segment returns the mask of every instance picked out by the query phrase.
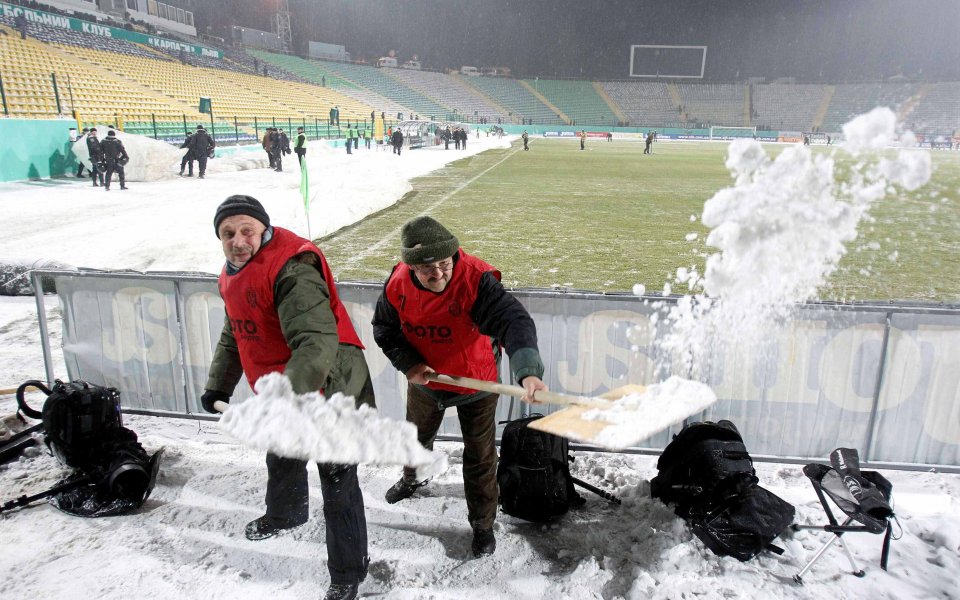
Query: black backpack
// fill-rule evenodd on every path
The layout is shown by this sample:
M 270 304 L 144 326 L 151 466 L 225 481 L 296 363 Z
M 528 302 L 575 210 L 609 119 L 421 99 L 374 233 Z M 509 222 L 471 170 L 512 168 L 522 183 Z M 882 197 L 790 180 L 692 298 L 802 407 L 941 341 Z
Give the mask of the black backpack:
M 51 452 L 62 464 L 74 468 L 87 468 L 97 460 L 101 443 L 109 434 L 122 428 L 122 421 L 119 392 L 114 388 L 101 387 L 80 380 L 66 383 L 57 380 L 50 390 L 38 381 L 28 381 L 17 389 L 18 408 L 26 415 L 35 419 L 42 419 L 46 443 Z M 24 390 L 29 387 L 35 387 L 48 394 L 41 411 L 34 410 L 25 403 Z
M 651 480 L 651 495 L 673 506 L 676 514 L 687 521 L 694 533 L 711 550 L 720 556 L 729 555 L 745 562 L 767 548 L 778 553 L 783 552 L 770 543 L 792 523 L 795 510 L 793 506 L 758 485 L 752 460 L 735 425 L 731 421 L 722 420 L 718 422 L 697 422 L 685 426 L 664 450 L 657 463 L 658 475 Z
M 499 488 L 499 502 L 504 513 L 529 521 L 540 522 L 552 521 L 564 515 L 570 507 L 583 505 L 585 501 L 574 489 L 574 484 L 569 467 L 569 446 L 568 439 L 528 428 L 528 423 L 543 417 L 539 413 L 528 417 L 512 421 L 505 426 L 502 436 L 497 476 Z
M 163 448 L 150 457 L 139 442 L 136 434 L 122 425 L 120 394 L 115 388 L 104 387 L 82 381 L 64 382 L 57 380 L 50 390 L 39 381 L 29 381 L 18 387 L 16 395 L 20 411 L 32 418 L 41 420 L 47 446 L 59 462 L 74 469 L 69 476 L 47 491 L 31 496 L 24 496 L 0 506 L 0 512 L 22 506 L 46 497 L 51 497 L 51 503 L 65 512 L 79 516 L 92 517 L 123 514 L 139 508 L 151 493 L 156 480 Z M 48 394 L 40 412 L 26 404 L 23 391 L 32 386 Z

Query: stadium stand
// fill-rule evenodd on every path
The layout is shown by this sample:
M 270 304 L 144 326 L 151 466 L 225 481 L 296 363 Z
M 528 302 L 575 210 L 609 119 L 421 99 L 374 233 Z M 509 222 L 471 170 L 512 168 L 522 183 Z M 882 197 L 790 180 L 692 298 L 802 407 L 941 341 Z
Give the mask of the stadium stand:
M 75 31 L 58 27 L 49 27 L 33 23 L 27 23 L 28 36 L 44 42 L 91 47 L 91 39 L 96 39 L 96 47 L 122 54 L 146 58 L 161 59 L 163 55 L 138 44 L 114 38 L 99 36 L 95 38 Z M 0 16 L 0 22 L 11 27 L 15 27 L 14 17 Z
M 248 49 L 251 56 L 259 60 L 284 69 L 307 80 L 316 85 L 324 85 L 333 89 L 362 103 L 373 107 L 377 113 L 383 112 L 394 116 L 398 113 L 411 114 L 410 108 L 402 105 L 394 100 L 360 87 L 351 81 L 344 79 L 334 72 L 324 69 L 316 60 L 309 60 L 298 57 Z
M 887 106 L 897 111 L 902 104 L 919 92 L 919 86 L 908 83 L 885 83 L 881 84 L 852 84 L 836 85 L 833 96 L 823 121 L 818 128 L 822 131 L 840 131 L 842 125 L 854 116 L 868 111 L 878 106 Z
M 230 121 L 214 126 L 221 131 L 240 137 L 235 128 L 253 129 L 254 117 L 263 125 L 270 123 L 292 126 L 326 119 L 330 106 L 338 105 L 344 120 L 369 118 L 371 107 L 328 88 L 292 81 L 283 81 L 228 69 L 196 67 L 173 60 L 148 48 L 116 39 L 78 35 L 66 30 L 30 24 L 29 37 L 23 41 L 12 29 L 5 29 L 7 35 L 0 35 L 0 64 L 11 114 L 30 117 L 66 115 L 75 110 L 84 123 L 109 122 L 127 126 L 128 130 L 156 131 L 159 136 L 182 135 L 185 123 L 208 122 L 209 116 L 198 113 L 199 97 L 211 98 L 217 119 Z M 56 74 L 60 96 L 59 111 L 50 74 Z
M 745 104 L 745 86 L 738 84 L 706 84 L 702 83 L 694 84 L 681 83 L 676 85 L 681 104 L 681 109 L 688 122 L 713 125 L 742 126 L 748 125 L 746 117 Z
M 10 116 L 37 117 L 66 116 L 75 110 L 85 123 L 111 122 L 145 130 L 147 121 L 155 132 L 181 136 L 185 122 L 207 122 L 211 118 L 197 111 L 199 97 L 212 98 L 218 130 L 253 129 L 252 123 L 295 126 L 302 123 L 318 132 L 333 105 L 339 106 L 342 121 L 367 121 L 372 110 L 393 119 L 399 114 L 437 120 L 522 122 L 606 126 L 625 120 L 631 126 L 686 127 L 699 125 L 750 126 L 772 130 L 837 132 L 845 121 L 876 106 L 894 107 L 907 128 L 919 133 L 949 136 L 960 132 L 960 83 L 804 84 L 726 84 L 613 81 L 594 84 L 587 81 L 474 77 L 315 60 L 251 49 L 220 48 L 222 59 L 174 50 L 164 50 L 115 38 L 86 35 L 76 31 L 28 22 L 26 40 L 21 40 L 13 18 L 0 16 L 0 67 Z M 52 80 L 56 76 L 59 108 Z M 266 65 L 270 77 L 261 75 Z
M 667 84 L 662 82 L 607 81 L 600 84 L 611 99 L 618 104 L 621 110 L 628 118 L 631 125 L 658 126 L 662 127 L 671 124 L 677 124 L 680 120 L 679 108 L 673 101 L 667 89 Z
M 594 89 L 592 83 L 587 81 L 559 80 L 540 79 L 538 80 L 526 80 L 528 84 L 535 88 L 543 96 L 572 120 L 574 124 L 602 124 L 611 125 L 616 121 L 615 112 Z
M 257 58 L 261 64 L 266 63 L 302 77 L 308 81 L 317 85 L 325 83 L 329 87 L 339 90 L 358 89 L 358 85 L 340 77 L 335 73 L 323 68 L 317 61 L 307 60 L 296 56 L 280 54 L 250 48 L 245 51 L 252 63 L 252 58 Z
M 29 38 L 22 40 L 12 32 L 0 37 L 0 70 L 3 74 L 8 107 L 12 115 L 36 118 L 68 114 L 73 108 L 92 121 L 115 121 L 118 114 L 136 118 L 146 118 L 153 113 L 160 118 L 181 118 L 185 112 L 192 119 L 198 116 L 196 111 L 169 101 L 161 96 L 131 85 L 78 60 L 67 54 L 57 52 L 55 46 Z M 58 113 L 51 76 L 54 72 L 58 78 L 61 106 Z M 129 62 L 136 62 L 144 59 L 126 54 L 102 51 Z M 165 61 L 149 59 L 159 64 Z
M 437 72 L 390 68 L 384 69 L 384 73 L 399 80 L 406 85 L 436 100 L 438 104 L 452 108 L 470 120 L 475 120 L 481 117 L 494 121 L 498 118 L 506 118 L 506 112 L 495 106 L 483 97 L 476 89 L 468 86 L 458 77 Z
M 523 119 L 532 119 L 534 123 L 543 124 L 564 124 L 563 120 L 552 110 L 521 85 L 517 80 L 493 77 L 472 77 L 465 81 L 493 99 L 493 101 L 512 112 L 509 116 L 511 121 L 519 122 Z
M 333 72 L 339 76 L 387 98 L 391 98 L 400 105 L 407 107 L 423 118 L 428 119 L 432 117 L 439 120 L 444 118 L 453 111 L 439 104 L 419 92 L 384 74 L 381 69 L 368 66 L 345 63 L 337 63 L 326 61 L 316 61 L 322 69 Z M 413 116 L 407 112 L 404 118 L 409 118 Z
M 764 84 L 753 86 L 753 108 L 752 123 L 762 129 L 778 129 L 794 131 L 809 131 L 813 129 L 818 110 L 826 92 L 825 86 L 806 84 Z
M 930 134 L 952 134 L 957 135 L 960 131 L 960 83 L 955 82 L 929 84 L 925 88 L 924 93 L 914 108 L 905 117 L 907 128 L 917 133 Z

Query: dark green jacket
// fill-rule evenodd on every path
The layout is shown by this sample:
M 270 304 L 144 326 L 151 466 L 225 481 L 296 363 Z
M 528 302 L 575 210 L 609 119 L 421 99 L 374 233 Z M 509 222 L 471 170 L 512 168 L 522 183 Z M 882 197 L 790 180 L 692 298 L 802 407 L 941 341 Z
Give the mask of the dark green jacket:
M 290 378 L 294 392 L 300 394 L 323 389 L 326 397 L 338 392 L 354 397 L 358 404 L 364 403 L 374 406 L 375 402 L 369 372 L 362 350 L 354 346 L 339 343 L 335 318 L 330 307 L 329 290 L 319 268 L 316 255 L 308 253 L 290 259 L 281 270 L 274 284 L 274 307 L 277 311 L 284 337 L 292 353 L 284 372 Z M 206 389 L 232 394 L 243 373 L 236 342 L 229 325 L 229 315 L 225 315 L 225 323 L 210 368 Z

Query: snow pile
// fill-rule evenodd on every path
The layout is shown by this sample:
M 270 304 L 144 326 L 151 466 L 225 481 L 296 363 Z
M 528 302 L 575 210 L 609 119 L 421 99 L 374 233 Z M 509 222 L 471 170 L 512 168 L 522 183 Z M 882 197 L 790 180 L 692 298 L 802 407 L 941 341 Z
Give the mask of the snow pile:
M 338 393 L 327 399 L 317 392 L 298 395 L 293 392 L 289 378 L 279 373 L 269 373 L 255 383 L 256 396 L 244 402 L 233 405 L 222 415 L 219 424 L 221 429 L 248 446 L 286 457 L 328 463 L 397 465 L 416 466 L 419 479 L 427 479 L 447 469 L 446 454 L 426 450 L 418 441 L 416 427 L 412 424 L 380 416 L 375 408 L 365 405 L 356 408 L 354 398 Z
M 668 427 L 704 410 L 716 402 L 716 395 L 706 384 L 673 376 L 663 382 L 648 386 L 643 394 L 631 394 L 613 402 L 609 408 L 595 408 L 583 413 L 582 418 L 588 421 L 603 421 L 611 423 L 590 440 L 605 448 L 616 450 L 627 448 L 664 430 Z
M 135 182 L 149 182 L 175 178 L 179 176 L 180 163 L 187 150 L 174 145 L 145 136 L 126 133 L 115 129 L 116 137 L 120 139 L 130 158 L 129 162 L 125 167 L 125 180 Z M 208 159 L 207 166 L 207 173 L 222 173 L 265 168 L 268 164 L 268 158 L 264 152 L 250 151 L 243 150 L 225 156 Z M 85 136 L 73 143 L 72 151 L 88 170 L 91 166 Z M 101 141 L 107 137 L 108 127 L 98 126 L 98 137 Z M 194 163 L 194 175 L 198 174 L 198 165 Z
M 65 182 L 56 188 L 26 183 L 0 184 L 0 211 L 5 217 L 5 235 L 0 238 L 0 257 L 20 257 L 29 261 L 48 259 L 82 268 L 127 269 L 142 271 L 186 271 L 220 273 L 224 259 L 221 246 L 213 231 L 212 220 L 217 206 L 231 194 L 248 194 L 261 201 L 273 223 L 315 240 L 394 204 L 412 189 L 411 180 L 454 162 L 492 148 L 508 148 L 512 138 L 483 138 L 459 153 L 428 149 L 404 152 L 401 158 L 385 150 L 362 148 L 350 156 L 321 142 L 310 143 L 307 155 L 311 196 L 309 233 L 300 190 L 300 171 L 295 157 L 285 156 L 283 173 L 267 170 L 266 154 L 259 147 L 208 160 L 206 179 L 176 177 L 183 150 L 175 149 L 174 160 L 166 165 L 170 178 L 146 184 L 133 183 L 128 191 L 105 191 L 86 182 Z M 369 252 L 398 252 L 391 241 Z M 144 233 L 147 223 L 151 231 L 163 231 L 162 236 Z
M 701 221 L 711 229 L 705 243 L 720 250 L 707 258 L 703 276 L 694 269 L 678 268 L 674 282 L 687 285 L 694 294 L 683 296 L 675 306 L 662 307 L 671 330 L 659 344 L 673 362 L 673 370 L 702 380 L 711 374 L 711 359 L 726 354 L 728 350 L 762 348 L 774 328 L 794 310 L 795 304 L 815 298 L 818 289 L 834 271 L 846 251 L 845 244 L 857 238 L 857 228 L 873 203 L 899 187 L 913 191 L 930 180 L 931 166 L 929 152 L 901 149 L 891 158 L 877 154 L 896 141 L 896 120 L 891 110 L 879 108 L 844 125 L 845 151 L 855 161 L 840 183 L 835 155 L 813 154 L 808 146 L 791 146 L 772 160 L 756 140 L 742 139 L 731 142 L 726 165 L 735 180 L 735 186 L 721 190 L 705 203 Z
M 156 140 L 145 136 L 125 133 L 116 129 L 116 136 L 122 143 L 130 159 L 124 170 L 126 181 L 138 182 L 155 181 L 175 176 L 179 170 L 179 163 L 185 151 L 177 148 L 168 143 Z M 90 170 L 91 164 L 86 141 L 88 137 L 84 136 L 73 143 L 72 149 L 78 160 L 83 163 L 86 168 Z M 98 126 L 97 130 L 98 138 L 101 142 L 106 139 L 109 128 L 105 126 Z

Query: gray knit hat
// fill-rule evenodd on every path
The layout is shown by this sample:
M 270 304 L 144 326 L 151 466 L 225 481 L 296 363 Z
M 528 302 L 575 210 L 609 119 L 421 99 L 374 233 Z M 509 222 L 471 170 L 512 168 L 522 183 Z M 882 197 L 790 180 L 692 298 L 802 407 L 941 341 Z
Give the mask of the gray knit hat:
M 409 221 L 401 228 L 401 260 L 407 265 L 423 264 L 445 259 L 454 255 L 460 247 L 459 240 L 439 222 L 428 216 L 420 216 Z
M 215 232 L 218 238 L 220 237 L 219 230 L 219 226 L 222 221 L 230 216 L 241 215 L 247 215 L 263 223 L 266 227 L 270 227 L 270 219 L 261 203 L 253 197 L 245 195 L 232 195 L 219 205 L 216 211 L 214 219 L 214 224 Z

